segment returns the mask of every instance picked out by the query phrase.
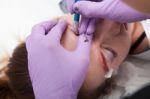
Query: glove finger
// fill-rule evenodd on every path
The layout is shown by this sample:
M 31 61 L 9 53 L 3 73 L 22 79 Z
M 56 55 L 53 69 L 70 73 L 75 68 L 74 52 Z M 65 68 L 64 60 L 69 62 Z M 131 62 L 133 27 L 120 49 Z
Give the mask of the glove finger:
M 89 19 L 84 17 L 82 17 L 79 29 L 79 33 L 82 34 L 86 33 L 87 27 L 88 27 Z
M 92 35 L 89 35 L 83 34 L 79 36 L 78 44 L 77 47 L 77 51 L 76 49 L 77 53 L 80 53 L 84 55 L 85 57 L 89 52 L 89 51 L 92 39 Z
M 32 32 L 31 35 L 39 35 L 43 36 L 47 34 L 50 29 L 54 27 L 57 23 L 57 20 L 53 20 L 44 22 L 41 23 L 36 25 L 32 28 Z
M 97 19 L 91 19 L 89 22 L 88 27 L 86 31 L 86 34 L 89 35 L 93 34 L 95 30 L 96 20 Z
M 75 0 L 65 0 L 67 4 L 67 6 L 71 14 L 75 13 L 74 12 L 73 5 L 75 2 Z M 85 0 L 80 0 L 83 1 L 87 1 Z
M 73 5 L 73 8 L 74 12 L 78 13 L 88 18 L 93 18 L 91 17 L 98 18 L 100 17 L 103 18 L 105 13 L 104 11 L 107 10 L 105 8 L 107 7 L 103 7 L 107 4 L 104 5 L 105 2 L 101 1 L 103 2 L 99 2 L 85 1 L 81 1 L 76 3 Z
M 48 39 L 52 39 L 57 42 L 60 42 L 60 40 L 62 36 L 62 35 L 65 31 L 65 29 L 66 29 L 68 25 L 66 20 L 62 19 L 60 20 L 59 20 L 58 24 L 54 27 L 51 29 L 52 30 L 48 32 L 47 37 Z

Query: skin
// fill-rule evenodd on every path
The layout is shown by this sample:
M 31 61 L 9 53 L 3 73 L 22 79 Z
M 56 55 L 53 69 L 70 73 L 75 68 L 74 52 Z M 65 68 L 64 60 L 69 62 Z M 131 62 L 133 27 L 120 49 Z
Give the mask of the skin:
M 117 71 L 120 65 L 127 56 L 132 43 L 132 41 L 136 41 L 134 40 L 132 40 L 134 25 L 135 24 L 130 24 L 126 25 L 115 22 L 108 20 L 98 20 L 96 25 L 96 29 L 94 33 L 92 42 L 90 50 L 90 61 L 88 70 L 83 84 L 80 90 L 80 94 L 84 97 L 81 98 L 86 99 L 95 99 L 96 90 L 104 83 L 106 79 L 104 76 L 107 74 L 106 65 L 111 68 L 112 68 L 116 71 Z M 69 16 L 65 16 L 62 18 L 65 18 L 68 22 L 68 26 L 65 32 L 62 37 L 61 42 L 62 46 L 67 49 L 71 51 L 75 50 L 76 46 L 78 42 L 78 37 L 74 34 L 72 30 L 73 24 L 72 22 L 73 18 Z M 112 48 L 115 53 L 116 53 L 113 58 L 108 59 L 110 58 L 105 57 L 105 61 L 103 57 L 108 55 L 109 56 L 108 52 L 111 52 Z M 80 97 L 77 99 L 81 99 Z
M 136 21 L 133 25 L 132 38 L 132 43 L 133 45 L 144 31 L 144 29 L 141 23 L 137 22 Z M 149 44 L 148 43 L 148 39 L 146 36 L 144 39 L 140 44 L 135 50 L 136 51 L 132 52 L 132 54 L 136 54 L 141 53 L 146 50 L 145 49 L 145 47 L 146 49 Z

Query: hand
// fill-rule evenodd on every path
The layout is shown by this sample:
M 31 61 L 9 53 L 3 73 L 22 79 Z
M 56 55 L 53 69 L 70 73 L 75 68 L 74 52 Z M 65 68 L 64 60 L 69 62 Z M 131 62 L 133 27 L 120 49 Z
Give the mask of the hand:
M 28 67 L 31 81 L 35 96 L 36 99 L 76 99 L 77 97 L 78 92 L 84 80 L 85 74 L 86 74 L 89 62 L 89 50 L 91 42 L 91 36 L 87 36 L 89 41 L 85 43 L 85 39 L 86 39 L 84 34 L 79 36 L 79 39 L 77 47 L 75 51 L 70 51 L 66 50 L 62 45 L 61 47 L 60 41 L 61 37 L 65 30 L 67 26 L 67 22 L 65 20 L 61 20 L 57 22 L 56 20 L 52 20 L 54 21 L 45 22 L 37 25 L 33 27 L 32 33 L 28 37 L 26 41 L 26 45 L 28 54 Z
M 75 0 L 65 0 L 67 4 L 69 10 L 72 15 L 74 12 L 73 6 L 75 2 Z M 83 0 L 86 1 L 96 1 L 94 2 L 98 1 L 97 2 L 102 0 Z
M 126 22 L 130 22 L 143 20 L 149 18 L 150 18 L 150 15 L 146 15 L 140 12 L 139 12 L 125 4 L 123 1 L 124 0 L 103 0 L 98 2 L 88 1 L 80 1 L 76 3 L 72 6 L 73 11 L 74 11 L 80 14 L 85 17 L 90 18 L 100 18 L 109 19 L 123 23 Z
M 94 32 L 95 28 L 96 19 L 90 18 L 89 18 L 82 16 L 82 17 L 79 28 L 78 27 L 79 33 L 80 34 L 92 34 Z M 75 13 L 74 12 L 73 5 L 75 4 L 75 0 L 66 0 L 67 5 L 71 14 Z M 89 0 L 92 1 L 102 1 L 100 0 Z
M 95 30 L 96 20 L 97 19 L 87 18 L 82 16 L 80 24 L 78 30 L 79 30 L 79 34 L 84 34 L 88 35 L 93 34 Z

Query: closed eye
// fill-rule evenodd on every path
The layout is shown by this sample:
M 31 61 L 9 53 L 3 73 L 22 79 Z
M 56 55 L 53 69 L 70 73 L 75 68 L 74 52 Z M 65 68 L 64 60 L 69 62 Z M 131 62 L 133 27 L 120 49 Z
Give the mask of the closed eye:
M 105 49 L 111 51 L 112 52 L 114 57 L 117 57 L 118 56 L 117 52 L 113 49 L 109 47 L 104 47 Z

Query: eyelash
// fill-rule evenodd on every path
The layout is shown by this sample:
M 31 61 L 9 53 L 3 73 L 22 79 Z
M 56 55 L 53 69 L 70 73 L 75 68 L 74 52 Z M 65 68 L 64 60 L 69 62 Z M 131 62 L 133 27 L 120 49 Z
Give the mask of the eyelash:
M 103 47 L 102 45 L 102 49 L 103 48 L 106 50 L 108 50 L 112 52 L 115 58 L 116 56 L 117 58 L 117 54 L 112 48 L 108 47 Z

